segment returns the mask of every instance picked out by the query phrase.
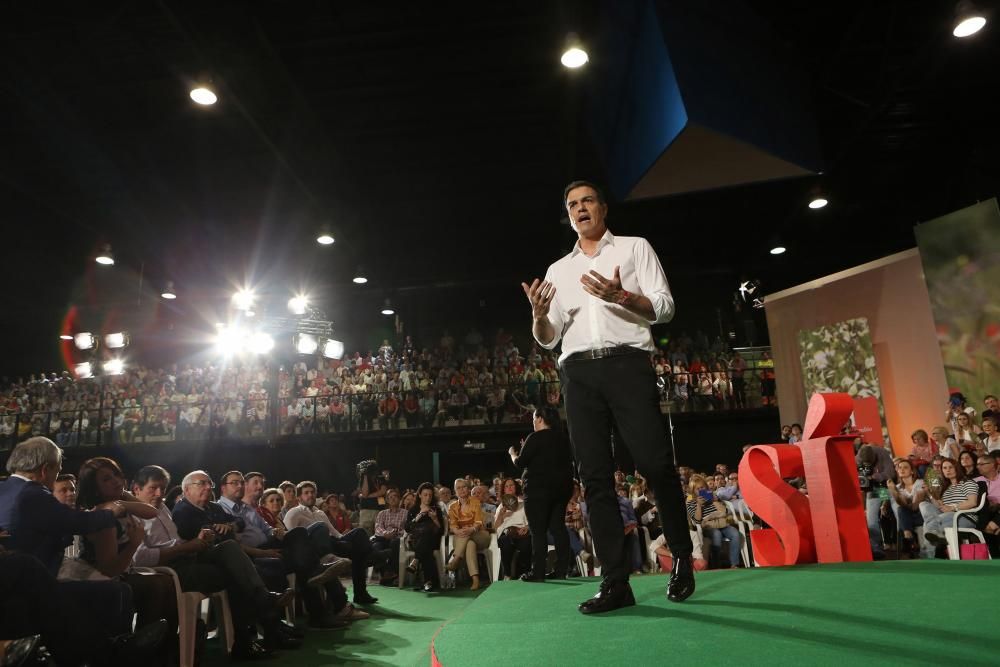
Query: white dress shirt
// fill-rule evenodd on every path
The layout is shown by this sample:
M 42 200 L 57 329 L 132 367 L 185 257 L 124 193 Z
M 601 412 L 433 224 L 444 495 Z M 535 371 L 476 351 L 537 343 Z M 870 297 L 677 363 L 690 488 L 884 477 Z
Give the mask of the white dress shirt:
M 145 535 L 133 557 L 134 565 L 144 567 L 152 567 L 160 565 L 160 548 L 171 547 L 184 541 L 179 538 L 177 530 L 169 509 L 165 504 L 161 504 L 157 512 L 157 518 L 142 521 L 144 527 Z
M 303 505 L 299 505 L 288 510 L 283 519 L 284 525 L 288 530 L 292 530 L 297 527 L 307 527 L 312 524 L 318 522 L 322 522 L 326 524 L 331 536 L 337 538 L 343 537 L 342 535 L 333 525 L 330 520 L 324 512 L 314 507 L 307 507 Z
M 571 252 L 550 266 L 544 279 L 556 286 L 556 294 L 551 304 L 548 316 L 556 335 L 547 343 L 538 341 L 545 349 L 552 349 L 562 340 L 562 352 L 559 358 L 560 363 L 573 353 L 593 349 L 621 346 L 631 346 L 651 352 L 654 346 L 650 328 L 652 324 L 668 322 L 675 313 L 674 301 L 662 267 L 652 246 L 644 238 L 615 236 L 606 230 L 592 258 L 582 252 L 578 241 Z M 606 302 L 586 292 L 580 278 L 592 270 L 611 280 L 613 276 L 618 265 L 623 290 L 649 298 L 656 318 L 650 321 L 616 304 Z

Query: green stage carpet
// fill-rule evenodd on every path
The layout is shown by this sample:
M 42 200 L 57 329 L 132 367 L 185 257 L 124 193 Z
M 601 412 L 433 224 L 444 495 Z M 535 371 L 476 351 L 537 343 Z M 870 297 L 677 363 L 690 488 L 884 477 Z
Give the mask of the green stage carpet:
M 896 561 L 888 562 L 700 572 L 696 595 L 682 604 L 669 603 L 664 597 L 665 574 L 631 579 L 638 605 L 599 617 L 582 616 L 575 606 L 595 591 L 597 580 L 572 580 L 542 584 L 503 582 L 491 587 L 439 632 L 433 644 L 442 667 L 481 665 L 483 644 L 509 665 L 733 665 L 796 665 L 999 664 L 993 640 L 1000 622 L 1000 605 L 994 592 L 1000 571 L 1000 562 Z

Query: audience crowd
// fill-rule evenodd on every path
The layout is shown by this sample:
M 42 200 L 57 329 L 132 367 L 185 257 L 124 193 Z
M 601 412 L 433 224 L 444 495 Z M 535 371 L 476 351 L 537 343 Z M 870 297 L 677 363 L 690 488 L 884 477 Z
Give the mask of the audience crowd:
M 102 442 L 127 443 L 259 436 L 273 432 L 291 434 L 440 427 L 470 423 L 527 422 L 534 407 L 561 404 L 561 387 L 554 355 L 532 343 L 522 350 L 502 328 L 490 342 L 472 330 L 459 343 L 446 331 L 435 346 L 418 348 L 410 335 L 395 349 L 388 341 L 364 354 L 357 352 L 338 361 L 313 356 L 277 370 L 261 360 L 235 360 L 229 364 L 176 364 L 164 369 L 129 365 L 121 375 L 77 380 L 69 372 L 34 375 L 0 382 L 0 446 L 9 446 L 28 437 L 43 435 L 63 446 Z M 711 345 L 701 332 L 693 339 L 683 334 L 652 357 L 663 401 L 677 411 L 734 409 L 775 404 L 773 365 L 765 351 L 760 359 L 748 361 L 739 352 L 729 351 L 719 338 Z

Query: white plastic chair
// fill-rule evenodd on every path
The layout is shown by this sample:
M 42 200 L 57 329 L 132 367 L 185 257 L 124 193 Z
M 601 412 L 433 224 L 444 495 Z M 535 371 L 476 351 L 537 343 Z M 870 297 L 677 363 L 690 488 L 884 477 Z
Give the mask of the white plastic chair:
M 415 553 L 406 547 L 406 535 L 404 534 L 400 542 L 398 570 L 398 588 L 405 588 L 405 577 L 407 573 L 406 567 L 410 559 L 414 557 Z M 447 534 L 444 534 L 441 539 L 440 547 L 433 552 L 438 569 L 439 579 L 443 588 L 446 579 L 445 574 L 445 567 L 444 556 L 447 552 L 447 544 L 448 546 Z
M 741 556 L 745 567 L 749 568 L 754 566 L 748 547 L 749 541 L 749 537 L 747 524 L 748 522 L 742 518 L 741 513 L 738 514 L 734 504 L 730 501 L 723 501 L 730 515 L 734 517 L 736 526 L 740 532 L 741 540 Z
M 975 528 L 959 527 L 959 520 L 962 516 L 979 512 L 984 509 L 987 501 L 987 494 L 983 488 L 983 484 L 978 482 L 979 487 L 980 501 L 977 506 L 967 510 L 959 510 L 954 513 L 954 522 L 952 527 L 944 527 L 944 531 L 948 546 L 949 558 L 952 560 L 961 560 L 960 548 L 961 538 L 961 533 L 965 533 L 976 536 L 981 544 L 986 544 L 985 538 L 982 532 Z M 987 549 L 987 555 L 990 560 L 992 558 Z

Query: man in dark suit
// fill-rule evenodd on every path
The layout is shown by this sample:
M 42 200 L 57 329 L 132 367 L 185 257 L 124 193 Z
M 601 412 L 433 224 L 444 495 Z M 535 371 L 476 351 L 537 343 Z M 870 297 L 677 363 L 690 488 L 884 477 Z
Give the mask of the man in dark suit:
M 55 582 L 64 551 L 74 534 L 89 534 L 115 525 L 116 517 L 126 513 L 121 504 L 90 512 L 80 511 L 62 504 L 50 492 L 62 467 L 62 452 L 49 438 L 35 437 L 20 443 L 12 452 L 6 464 L 11 477 L 0 484 L 0 530 L 10 533 L 5 547 L 16 553 L 4 558 L 0 588 L 3 633 L 13 637 L 42 633 L 46 645 L 60 663 L 73 664 L 86 661 L 114 663 L 151 655 L 164 639 L 166 621 L 151 624 L 131 638 L 123 637 L 130 629 L 133 612 L 131 588 L 118 581 L 89 581 Z

